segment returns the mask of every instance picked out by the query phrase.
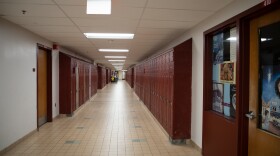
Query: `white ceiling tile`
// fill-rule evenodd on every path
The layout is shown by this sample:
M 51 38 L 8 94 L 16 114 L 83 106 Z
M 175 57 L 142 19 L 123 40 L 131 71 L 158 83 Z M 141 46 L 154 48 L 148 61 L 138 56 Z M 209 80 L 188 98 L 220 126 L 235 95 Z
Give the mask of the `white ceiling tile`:
M 7 16 L 13 16 L 36 17 L 57 17 L 55 18 L 62 17 L 66 17 L 62 11 L 55 5 L 51 5 L 29 4 L 15 4 L 17 5 L 10 3 L 0 3 L 0 14 Z M 22 14 L 22 10 L 24 10 L 27 12 L 24 14 Z
M 184 9 L 197 10 L 201 10 L 216 11 L 224 7 L 232 1 L 234 0 L 149 0 L 148 3 L 147 7 L 150 8 L 163 8 L 168 9 L 166 8 L 173 9 Z
M 79 32 L 79 31 L 76 27 L 72 26 L 34 26 L 24 25 L 22 26 L 34 32 L 47 32 L 56 33 L 54 32 L 61 33 L 68 33 L 66 32 L 72 33 Z
M 114 8 L 114 5 L 128 6 L 131 7 L 145 7 L 145 6 L 147 2 L 147 0 L 114 0 L 113 2 L 112 0 L 113 6 Z
M 148 0 L 113 0 L 112 3 L 112 7 L 113 9 L 116 5 L 118 8 L 118 6 L 135 7 L 144 7 L 147 1 Z M 62 5 L 75 5 L 86 6 L 87 4 L 87 0 L 54 0 L 57 4 Z
M 110 19 L 112 18 L 106 19 L 108 18 L 99 19 L 81 18 L 72 18 L 73 21 L 79 26 L 94 26 L 99 27 L 106 26 L 117 27 L 126 27 L 124 26 L 131 27 L 136 27 L 138 23 L 138 20 L 134 20 L 120 19 Z
M 62 5 L 75 5 L 86 6 L 87 4 L 87 0 L 54 0 L 57 4 Z
M 163 29 L 157 28 L 159 29 L 155 28 L 137 28 L 136 33 L 137 34 L 155 35 L 165 35 L 178 34 L 186 31 L 184 30 L 186 29 L 167 29 L 161 28 Z
M 19 25 L 36 25 L 40 26 L 44 25 L 49 26 L 70 26 L 75 25 L 67 18 L 58 18 L 40 17 L 25 17 L 5 16 L 4 18 L 10 21 Z
M 103 25 L 105 26 L 93 27 L 94 26 L 88 27 L 79 27 L 81 31 L 85 33 L 89 32 L 104 33 L 134 33 L 135 29 L 136 29 L 135 27 L 126 25 L 121 27 L 118 27 L 110 25 Z
M 0 3 L 19 3 L 34 4 L 54 4 L 52 0 L 0 0 Z
M 90 47 L 93 45 L 89 42 L 88 42 L 78 41 L 80 42 L 75 41 L 73 42 L 59 42 L 59 45 L 68 46 L 75 46 L 86 47 Z
M 168 35 L 164 34 L 165 35 L 159 34 L 161 35 L 156 34 L 158 35 L 153 34 L 147 35 L 149 34 L 136 34 L 134 38 L 137 40 L 139 39 L 140 40 L 164 40 L 169 38 L 172 36 Z
M 142 19 L 155 20 L 161 20 L 180 21 L 199 21 L 206 18 L 206 17 L 211 15 L 214 12 L 204 11 L 199 11 L 183 10 L 179 10 L 161 9 L 146 9 L 142 17 Z
M 39 35 L 47 37 L 51 37 L 64 38 L 62 37 L 69 38 L 73 38 L 71 37 L 75 38 L 80 37 L 85 37 L 82 33 L 78 32 L 74 33 L 70 32 L 72 33 L 66 32 L 67 33 L 59 32 L 38 32 Z
M 141 17 L 143 10 L 143 8 L 124 7 L 122 7 L 112 8 L 112 14 L 110 15 L 87 15 L 86 12 L 86 6 L 70 6 L 62 5 L 61 7 L 64 11 L 69 17 L 84 17 L 88 18 L 92 17 L 99 18 L 104 18 L 104 16 L 109 16 L 113 18 L 123 18 L 134 19 L 138 19 Z
M 185 22 L 169 21 L 164 21 L 148 20 L 141 20 L 139 27 L 146 28 L 165 28 L 182 29 L 188 29 L 195 24 L 197 23 L 191 22 Z
M 48 37 L 48 39 L 54 42 L 58 42 L 62 43 L 65 42 L 63 43 L 72 42 L 88 42 L 88 39 L 87 38 L 79 37 L 70 37 L 72 38 L 66 37 Z
M 101 48 L 119 48 L 123 49 L 125 48 L 129 48 L 132 42 L 133 41 L 128 40 L 130 41 L 126 40 L 99 40 L 95 39 L 97 40 L 90 39 L 91 43 L 93 43 L 96 47 Z

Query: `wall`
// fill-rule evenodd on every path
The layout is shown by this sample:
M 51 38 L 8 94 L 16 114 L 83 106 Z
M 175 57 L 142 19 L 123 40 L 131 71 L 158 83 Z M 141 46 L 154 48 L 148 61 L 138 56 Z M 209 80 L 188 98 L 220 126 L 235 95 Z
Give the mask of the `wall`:
M 27 134 L 36 129 L 37 121 L 36 99 L 37 99 L 37 84 L 36 72 L 32 72 L 32 68 L 36 68 L 36 44 L 39 43 L 46 45 L 50 47 L 51 43 L 41 38 L 36 36 L 21 28 L 4 20 L 0 19 L 0 82 L 0 150 L 1 150 Z
M 52 109 L 53 117 L 54 118 L 59 115 L 59 51 L 57 50 L 53 50 L 52 55 L 52 100 L 53 105 Z
M 203 32 L 217 25 L 238 14 L 262 2 L 262 0 L 235 0 L 227 6 L 210 17 L 200 23 L 192 29 L 187 32 L 177 39 L 175 40 L 160 51 L 168 49 L 177 45 L 190 38 L 194 39 L 193 40 L 193 46 L 192 65 L 192 110 L 191 140 L 195 142 L 199 147 L 202 147 L 202 121 L 203 101 L 202 97 L 203 89 Z
M 51 48 L 53 43 L 36 35 L 27 30 L 5 20 L 0 18 L 0 91 L 0 151 L 7 147 L 18 140 L 31 132 L 37 128 L 37 73 L 32 71 L 32 68 L 36 68 L 37 56 L 36 57 L 37 47 L 37 42 Z M 59 113 L 59 55 L 58 51 L 52 51 L 52 91 L 53 117 L 56 117 Z M 62 48 L 61 51 L 77 56 L 72 52 Z

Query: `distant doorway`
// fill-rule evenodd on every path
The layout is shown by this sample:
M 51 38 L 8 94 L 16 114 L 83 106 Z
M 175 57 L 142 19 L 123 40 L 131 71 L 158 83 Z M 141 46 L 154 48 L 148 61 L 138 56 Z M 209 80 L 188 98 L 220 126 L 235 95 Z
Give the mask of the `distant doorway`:
M 37 128 L 41 127 L 41 126 L 47 122 L 52 122 L 52 63 L 51 50 L 45 48 L 40 45 L 38 45 L 37 58 Z

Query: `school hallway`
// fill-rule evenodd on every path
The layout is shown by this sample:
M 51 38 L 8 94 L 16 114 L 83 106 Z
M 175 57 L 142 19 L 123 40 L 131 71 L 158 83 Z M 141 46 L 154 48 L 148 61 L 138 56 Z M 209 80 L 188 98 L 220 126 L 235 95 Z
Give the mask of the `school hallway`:
M 56 119 L 52 122 L 48 122 L 41 127 L 38 132 L 33 133 L 33 134 L 25 139 L 5 154 L 6 155 L 29 155 L 41 155 L 73 155 L 116 156 L 132 156 L 136 155 L 151 156 L 201 156 L 200 152 L 190 145 L 174 145 L 170 143 L 167 135 L 148 111 L 145 105 L 139 101 L 133 90 L 129 86 L 126 81 L 121 81 L 115 83 L 111 83 L 101 90 L 82 107 L 71 117 L 62 116 Z

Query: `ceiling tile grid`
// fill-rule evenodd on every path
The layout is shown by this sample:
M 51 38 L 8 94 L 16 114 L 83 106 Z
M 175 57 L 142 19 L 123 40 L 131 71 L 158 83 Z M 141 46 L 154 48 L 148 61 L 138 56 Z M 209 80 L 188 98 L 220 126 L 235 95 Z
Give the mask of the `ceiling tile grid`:
M 182 34 L 209 16 L 230 3 L 232 0 L 141 0 L 112 0 L 112 15 L 87 15 L 86 10 L 87 0 L 0 0 L 0 17 L 19 25 L 53 42 L 57 42 L 60 45 L 76 53 L 86 57 L 113 69 L 115 69 L 105 56 L 127 56 L 124 66 L 126 68 L 142 60 L 156 52 L 166 44 Z M 92 39 L 87 39 L 83 33 L 89 32 L 104 33 L 135 33 L 134 39 L 130 40 Z M 129 53 L 104 53 L 97 50 L 101 48 L 112 48 L 129 49 Z

